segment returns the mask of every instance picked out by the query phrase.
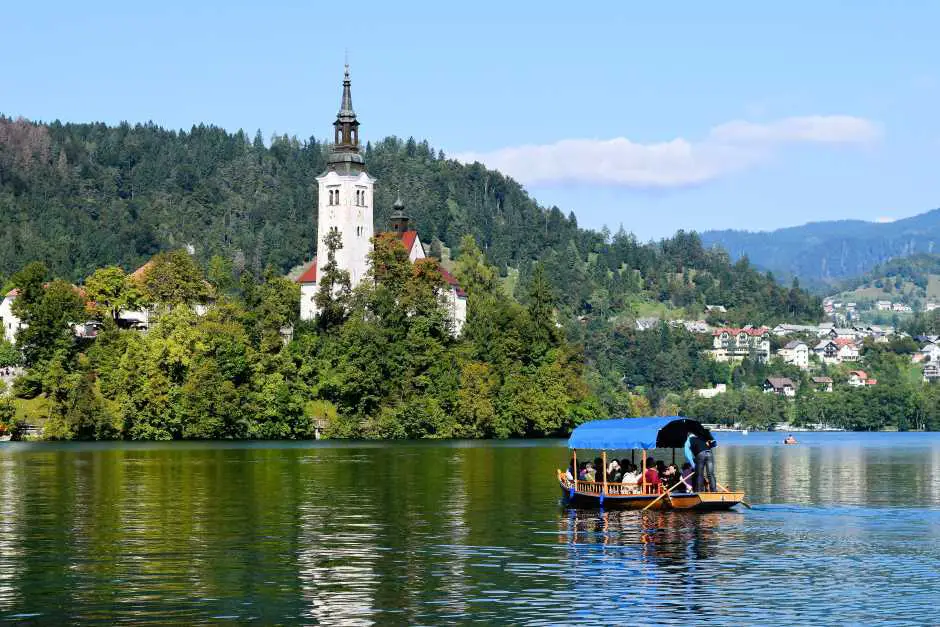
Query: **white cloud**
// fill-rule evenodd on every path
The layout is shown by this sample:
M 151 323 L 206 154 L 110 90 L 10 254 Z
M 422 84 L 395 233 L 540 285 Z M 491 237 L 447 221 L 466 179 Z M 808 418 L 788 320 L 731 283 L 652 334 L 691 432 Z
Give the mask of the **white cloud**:
M 713 128 L 704 140 L 695 142 L 680 138 L 665 142 L 649 144 L 636 143 L 622 137 L 604 140 L 568 139 L 549 144 L 509 147 L 486 153 L 465 153 L 454 156 L 464 163 L 478 161 L 512 176 L 526 184 L 569 182 L 590 182 L 642 188 L 668 188 L 700 184 L 751 166 L 771 154 L 776 146 L 789 143 L 855 144 L 873 141 L 881 135 L 878 127 L 866 119 L 849 116 L 810 116 L 788 118 L 765 124 L 734 120 Z

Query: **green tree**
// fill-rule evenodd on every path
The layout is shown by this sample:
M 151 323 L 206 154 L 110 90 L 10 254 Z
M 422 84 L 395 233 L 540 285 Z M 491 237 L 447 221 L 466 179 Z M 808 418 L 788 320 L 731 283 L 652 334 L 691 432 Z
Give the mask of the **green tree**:
M 326 263 L 317 268 L 318 289 L 314 297 L 314 301 L 318 312 L 317 320 L 320 327 L 324 330 L 328 330 L 341 324 L 345 320 L 348 311 L 350 294 L 350 277 L 348 271 L 340 268 L 336 260 L 336 252 L 343 247 L 341 233 L 334 228 L 324 235 L 323 239 L 327 249 L 327 256 Z
M 86 279 L 84 287 L 87 298 L 95 304 L 95 308 L 104 312 L 114 320 L 117 321 L 121 311 L 136 308 L 139 304 L 139 293 L 136 285 L 120 267 L 113 266 L 98 269 Z
M 18 307 L 18 314 L 25 326 L 17 332 L 17 345 L 22 352 L 26 364 L 31 366 L 50 357 L 55 351 L 72 349 L 74 342 L 74 335 L 71 324 L 84 322 L 87 314 L 84 300 L 78 290 L 64 281 L 57 280 L 48 284 L 38 299 L 22 307 Z
M 209 296 L 209 288 L 195 259 L 185 250 L 175 250 L 156 255 L 145 270 L 141 279 L 143 296 L 144 301 L 153 305 L 169 308 L 181 305 L 192 305 L 206 302 Z

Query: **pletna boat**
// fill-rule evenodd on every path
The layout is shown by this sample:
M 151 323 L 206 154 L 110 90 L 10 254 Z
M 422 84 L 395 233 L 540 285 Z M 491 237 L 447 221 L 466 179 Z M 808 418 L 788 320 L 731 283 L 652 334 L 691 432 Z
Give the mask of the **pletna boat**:
M 607 451 L 641 451 L 643 484 L 635 486 L 607 481 L 606 472 L 601 471 L 602 479 L 598 481 L 571 480 L 562 469 L 557 471 L 557 477 L 566 503 L 573 507 L 595 508 L 700 510 L 704 511 L 727 510 L 744 501 L 744 492 L 731 490 L 718 483 L 710 492 L 677 492 L 676 485 L 664 487 L 645 484 L 647 451 L 653 449 L 682 449 L 689 434 L 712 440 L 711 433 L 696 420 L 677 416 L 666 417 L 624 418 L 592 421 L 581 425 L 572 432 L 568 445 L 572 452 L 572 467 L 577 474 L 577 449 L 600 450 L 603 467 L 607 468 Z

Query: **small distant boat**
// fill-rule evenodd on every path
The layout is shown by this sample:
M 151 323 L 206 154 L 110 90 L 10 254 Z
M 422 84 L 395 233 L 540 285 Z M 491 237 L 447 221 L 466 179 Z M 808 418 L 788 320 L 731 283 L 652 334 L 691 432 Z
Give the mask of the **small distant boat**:
M 681 493 L 642 483 L 636 492 L 633 486 L 608 482 L 604 471 L 602 481 L 571 480 L 563 470 L 557 470 L 557 476 L 565 502 L 571 506 L 588 508 L 599 507 L 627 509 L 662 509 L 712 511 L 730 509 L 740 503 L 747 505 L 744 492 L 729 490 L 718 484 L 721 491 Z M 642 469 L 645 470 L 646 452 L 651 449 L 683 448 L 689 433 L 711 440 L 710 432 L 700 422 L 687 418 L 673 416 L 669 417 L 627 418 L 592 421 L 577 427 L 569 438 L 568 446 L 572 451 L 572 468 L 577 472 L 577 449 L 601 450 L 603 467 L 607 468 L 607 450 L 642 450 Z
M 5 435 L 0 435 L 0 442 L 4 442 L 11 441 L 12 437 L 12 434 L 3 434 Z

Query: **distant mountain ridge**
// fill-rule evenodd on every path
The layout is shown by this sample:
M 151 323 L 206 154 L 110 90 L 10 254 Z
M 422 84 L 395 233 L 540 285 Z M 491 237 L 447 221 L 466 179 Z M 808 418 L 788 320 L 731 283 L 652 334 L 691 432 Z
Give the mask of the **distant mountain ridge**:
M 831 282 L 868 273 L 878 265 L 892 259 L 922 253 L 940 252 L 940 208 L 922 214 L 888 223 L 867 222 L 860 220 L 846 220 L 815 222 L 768 232 L 754 232 L 735 230 L 706 231 L 700 235 L 705 246 L 722 246 L 734 260 L 746 255 L 755 266 L 774 272 L 780 278 L 796 277 L 808 283 Z

